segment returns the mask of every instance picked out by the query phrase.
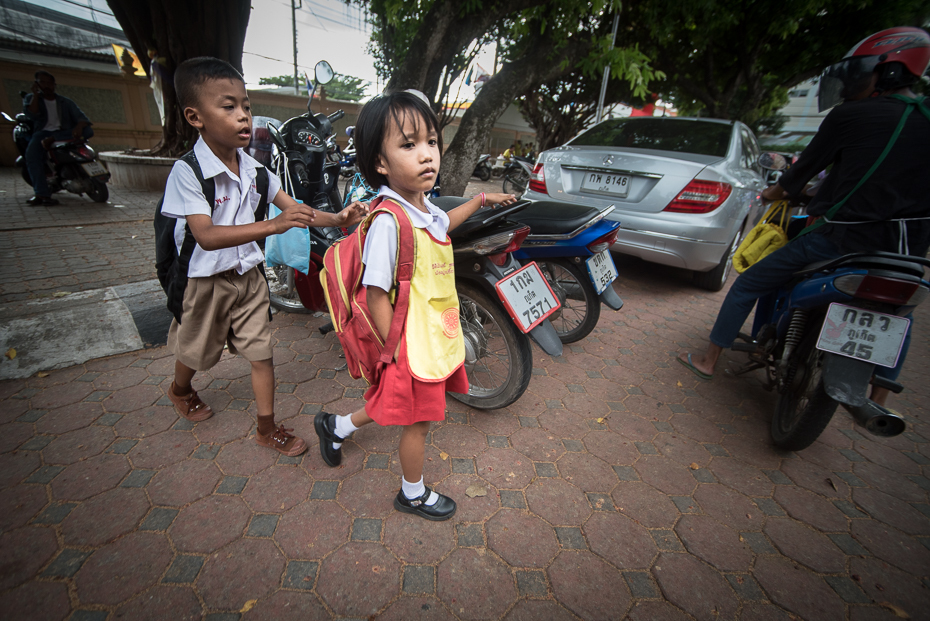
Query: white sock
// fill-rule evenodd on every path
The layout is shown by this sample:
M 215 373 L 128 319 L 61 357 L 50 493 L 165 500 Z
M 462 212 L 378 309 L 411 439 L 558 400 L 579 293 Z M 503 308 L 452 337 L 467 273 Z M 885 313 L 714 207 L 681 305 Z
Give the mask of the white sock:
M 345 439 L 358 429 L 351 421 L 351 415 L 346 415 L 344 416 L 337 416 L 335 420 L 335 435 L 340 438 Z M 341 448 L 342 443 L 333 442 L 333 448 L 337 449 Z
M 413 500 L 422 496 L 426 490 L 422 475 L 420 479 L 417 483 L 410 483 L 404 478 L 402 478 L 402 490 L 405 496 L 409 500 Z M 433 506 L 438 500 L 439 496 L 436 492 L 431 491 L 430 495 L 424 504 L 428 506 Z

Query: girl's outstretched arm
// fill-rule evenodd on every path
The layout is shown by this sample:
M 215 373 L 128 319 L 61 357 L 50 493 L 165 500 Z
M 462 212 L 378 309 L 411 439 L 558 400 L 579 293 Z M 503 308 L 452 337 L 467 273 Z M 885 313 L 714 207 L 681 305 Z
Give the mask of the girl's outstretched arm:
M 482 200 L 484 200 L 484 204 L 493 206 L 498 205 L 508 205 L 516 201 L 516 197 L 512 194 L 492 193 L 482 193 L 447 213 L 450 220 L 449 233 L 456 228 L 469 217 L 475 213 L 482 205 Z

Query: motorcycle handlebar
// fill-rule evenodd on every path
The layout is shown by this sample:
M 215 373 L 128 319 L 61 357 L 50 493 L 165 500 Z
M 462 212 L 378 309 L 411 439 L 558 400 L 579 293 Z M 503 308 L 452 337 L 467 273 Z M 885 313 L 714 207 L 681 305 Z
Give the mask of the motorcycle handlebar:
M 305 188 L 309 187 L 310 184 L 306 169 L 303 163 L 297 162 L 294 167 L 296 175 L 301 186 Z
M 345 114 L 343 110 L 338 110 L 333 113 L 327 116 L 331 123 L 333 123 L 343 118 Z

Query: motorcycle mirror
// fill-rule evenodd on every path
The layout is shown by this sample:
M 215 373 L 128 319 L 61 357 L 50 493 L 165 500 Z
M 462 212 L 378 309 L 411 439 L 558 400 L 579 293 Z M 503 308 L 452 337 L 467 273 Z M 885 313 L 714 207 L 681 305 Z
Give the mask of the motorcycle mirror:
M 335 77 L 335 73 L 328 61 L 322 60 L 317 63 L 315 67 L 315 81 L 320 84 L 327 84 Z
M 787 166 L 787 161 L 785 157 L 780 154 L 772 152 L 764 152 L 759 159 L 759 165 L 764 169 L 776 171 L 784 170 Z
M 353 137 L 353 135 L 355 127 L 350 125 L 346 128 L 345 132 L 347 137 Z
M 286 149 L 283 138 L 280 133 L 279 128 L 273 123 L 269 121 L 266 125 L 268 131 L 276 145 L 282 150 Z

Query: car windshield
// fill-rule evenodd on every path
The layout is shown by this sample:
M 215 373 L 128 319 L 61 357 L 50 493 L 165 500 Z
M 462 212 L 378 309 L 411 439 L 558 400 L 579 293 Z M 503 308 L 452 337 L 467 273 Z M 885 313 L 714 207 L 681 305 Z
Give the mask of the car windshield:
M 732 128 L 729 124 L 662 118 L 637 118 L 633 119 L 616 119 L 603 122 L 585 132 L 570 142 L 572 146 L 590 146 L 651 149 L 721 157 L 725 157 L 729 146 Z

